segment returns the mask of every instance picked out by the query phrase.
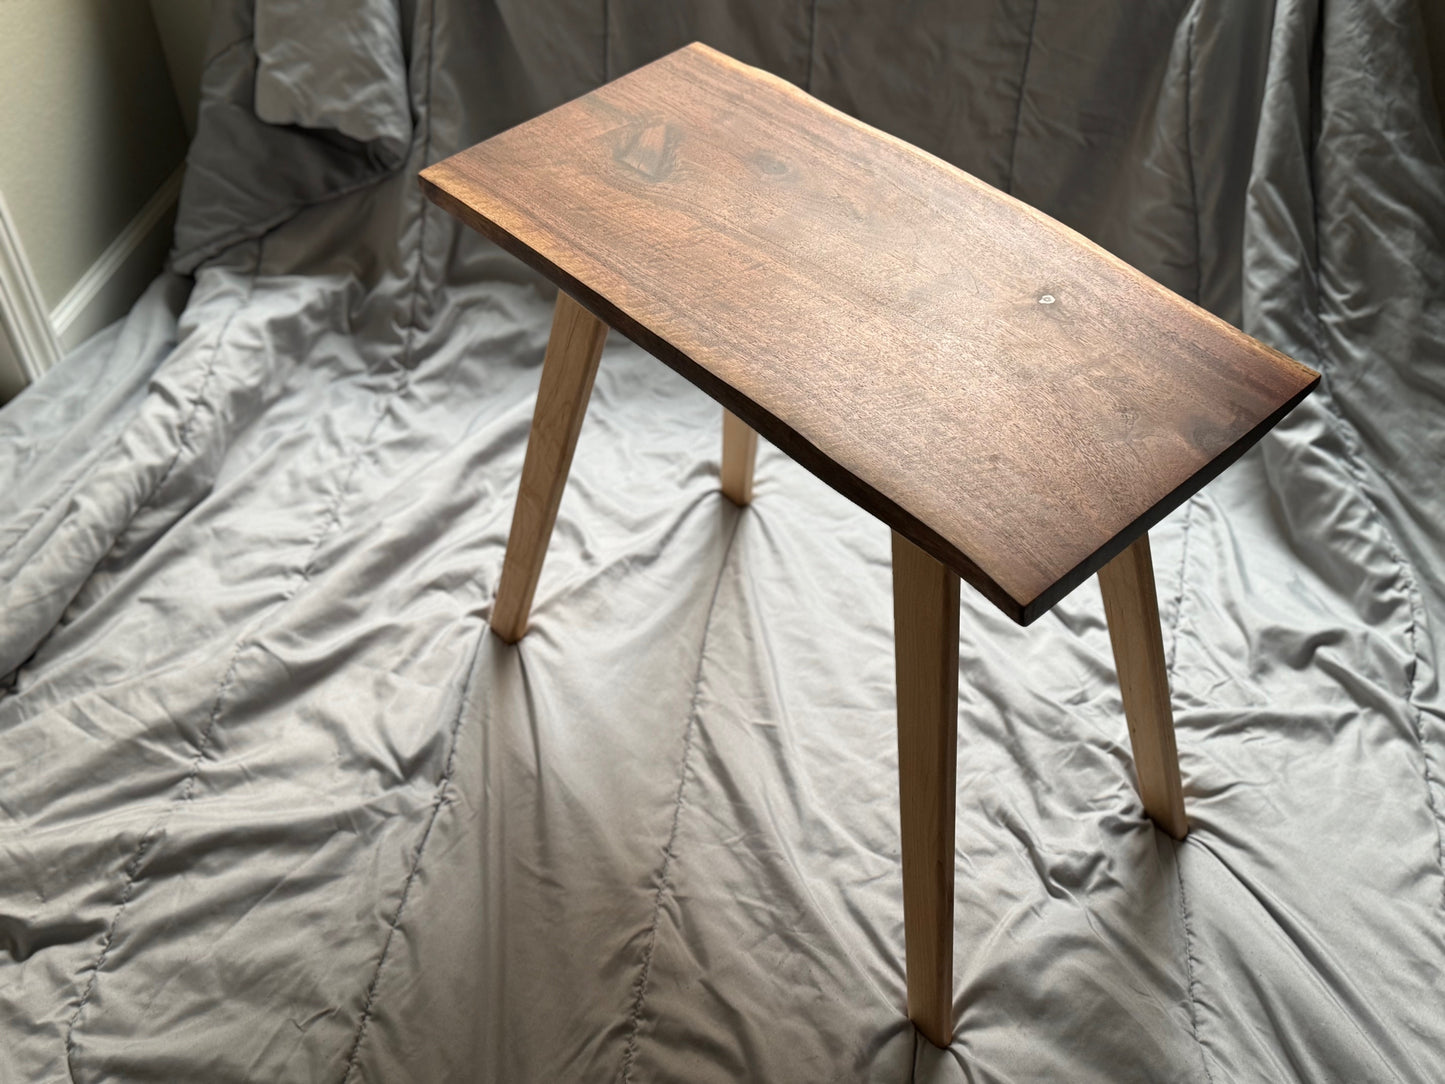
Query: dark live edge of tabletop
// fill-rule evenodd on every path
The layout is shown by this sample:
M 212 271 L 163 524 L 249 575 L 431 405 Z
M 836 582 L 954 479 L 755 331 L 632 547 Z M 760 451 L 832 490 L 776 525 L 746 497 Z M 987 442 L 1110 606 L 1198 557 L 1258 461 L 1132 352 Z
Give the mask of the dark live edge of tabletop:
M 1032 622 L 1236 460 L 1314 388 L 1320 376 L 1185 301 L 1062 225 L 931 156 L 833 110 L 780 80 L 695 44 L 423 171 L 420 182 L 428 198 L 556 283 L 606 323 L 684 376 L 812 473 L 956 571 L 1020 625 Z

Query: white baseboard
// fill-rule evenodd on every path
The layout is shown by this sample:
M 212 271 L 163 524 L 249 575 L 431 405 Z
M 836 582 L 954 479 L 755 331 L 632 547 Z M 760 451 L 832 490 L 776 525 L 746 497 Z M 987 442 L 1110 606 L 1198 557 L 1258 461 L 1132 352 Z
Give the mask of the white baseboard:
M 0 406 L 10 400 L 27 386 L 28 381 L 18 359 L 18 353 L 14 347 L 8 331 L 0 322 Z
M 61 356 L 62 350 L 16 227 L 4 199 L 0 193 L 0 321 L 24 383 L 32 383 Z
M 73 348 L 124 314 L 162 266 L 171 241 L 171 229 L 158 230 L 163 223 L 168 225 L 179 196 L 184 173 L 183 164 L 173 172 L 49 314 L 49 320 L 63 351 Z
M 14 221 L 0 194 L 0 338 L 0 402 L 26 384 L 34 382 L 68 351 L 125 314 L 162 266 L 171 241 L 171 225 L 185 169 L 182 165 L 167 179 L 54 308 L 48 312 Z

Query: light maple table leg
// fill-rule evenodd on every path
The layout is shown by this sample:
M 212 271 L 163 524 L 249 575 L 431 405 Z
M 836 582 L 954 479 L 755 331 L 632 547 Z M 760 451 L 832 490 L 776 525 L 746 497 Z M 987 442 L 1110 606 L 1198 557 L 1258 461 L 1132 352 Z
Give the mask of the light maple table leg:
M 924 1036 L 941 1048 L 949 1045 L 952 1035 L 952 948 L 954 893 L 955 787 L 958 687 L 959 575 L 895 532 L 892 544 L 899 772 L 908 1013 Z
M 1149 543 L 1146 533 L 1098 573 L 1117 670 L 1144 810 L 1160 828 L 1176 839 L 1183 839 L 1188 830 L 1183 798 Z
M 757 433 L 725 408 L 723 414 L 723 440 L 721 473 L 721 486 L 723 493 L 737 505 L 745 507 L 752 499 L 754 472 L 757 447 Z
M 608 327 L 565 293 L 559 291 L 544 361 L 529 439 L 497 596 L 491 616 L 492 629 L 504 640 L 513 644 L 526 633 L 530 609 L 595 377 Z

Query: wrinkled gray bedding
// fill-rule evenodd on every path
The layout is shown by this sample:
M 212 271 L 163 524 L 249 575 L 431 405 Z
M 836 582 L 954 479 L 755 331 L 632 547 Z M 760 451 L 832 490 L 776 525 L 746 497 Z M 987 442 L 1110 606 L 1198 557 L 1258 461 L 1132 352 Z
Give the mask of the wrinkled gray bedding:
M 1445 151 L 1417 6 L 1410 0 L 1239 0 L 1083 5 L 1054 0 L 831 2 L 225 0 L 218 13 L 170 273 L 134 309 L 0 412 L 0 1081 L 102 1080 L 1439 1081 L 1445 1078 L 1445 713 L 1437 632 L 1445 626 Z M 760 452 L 756 504 L 740 513 L 717 493 L 718 408 L 617 334 L 609 342 L 526 641 L 508 649 L 486 632 L 550 311 L 546 288 L 419 197 L 416 169 L 696 37 L 763 66 L 1063 218 L 1168 285 L 1327 374 L 1323 387 L 1255 450 L 1153 532 L 1191 835 L 1179 845 L 1152 829 L 1138 806 L 1098 590 L 1089 583 L 1028 630 L 965 590 L 958 764 L 957 1038 L 946 1052 L 919 1041 L 904 1015 L 887 530 L 768 447 Z

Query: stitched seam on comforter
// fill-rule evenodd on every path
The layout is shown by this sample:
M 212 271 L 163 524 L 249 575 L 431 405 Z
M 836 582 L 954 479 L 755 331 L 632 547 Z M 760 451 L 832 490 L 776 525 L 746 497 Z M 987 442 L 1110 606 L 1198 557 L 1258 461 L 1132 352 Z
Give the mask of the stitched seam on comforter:
M 322 526 L 291 587 L 258 621 L 252 632 L 237 641 L 216 691 L 206 725 L 196 743 L 196 751 L 178 794 L 149 830 L 144 833 L 135 854 L 125 868 L 126 878 L 120 902 L 108 928 L 101 950 L 91 968 L 86 988 L 67 1027 L 66 1042 L 67 1064 L 71 1062 L 75 1047 L 74 1034 L 81 1016 L 93 993 L 100 973 L 112 947 L 120 921 L 133 895 L 143 862 L 158 838 L 163 827 L 180 806 L 191 800 L 219 723 L 241 659 L 247 650 L 258 646 L 257 630 L 293 600 L 310 581 L 316 558 L 327 539 L 341 522 L 340 510 L 359 461 L 356 455 L 326 514 Z M 369 444 L 385 414 L 379 411 L 362 443 Z M 399 382 L 386 392 L 390 396 L 401 390 Z
M 1197 963 L 1188 899 L 1188 893 L 1180 857 L 1187 840 L 1174 848 L 1176 874 L 1179 886 L 1180 911 L 1184 937 L 1186 976 L 1186 992 L 1188 1003 L 1191 1033 L 1195 1043 L 1199 1049 L 1206 1080 L 1212 1084 L 1213 1078 L 1207 1049 L 1200 1036 L 1197 996 L 1199 984 L 1195 971 Z M 1186 594 L 1189 540 L 1196 498 L 1192 496 L 1186 504 L 1181 541 L 1180 571 L 1166 670 L 1172 689 L 1175 685 L 1175 672 L 1180 631 Z
M 126 879 L 119 904 L 108 926 L 101 949 L 90 969 L 85 988 L 67 1024 L 64 1043 L 68 1075 L 76 1080 L 73 1058 L 75 1048 L 74 1033 L 80 1018 L 93 993 L 98 977 L 113 944 L 119 921 L 133 894 L 140 867 L 174 806 L 173 802 L 160 820 L 143 834 L 134 855 L 124 868 Z M 217 366 L 221 348 L 235 316 L 252 296 L 261 261 L 261 242 L 257 241 L 256 255 L 247 289 L 232 308 L 218 331 L 211 353 L 211 358 L 178 436 L 176 453 L 158 481 L 137 505 L 135 513 L 144 508 L 170 475 L 180 457 L 211 378 Z M 223 690 L 232 675 L 236 656 L 234 654 L 222 681 Z M 198 769 L 201 751 L 184 783 L 190 783 L 193 775 Z M 117 543 L 113 540 L 111 547 L 98 563 L 103 562 Z
M 238 640 L 219 684 L 205 728 L 197 742 L 196 752 L 178 795 L 143 836 L 126 870 L 126 882 L 100 952 L 91 968 L 87 985 L 66 1028 L 65 1044 L 67 1067 L 71 1079 L 75 1081 L 75 1032 L 85 1008 L 93 994 L 122 917 L 134 893 L 144 859 L 159 838 L 161 829 L 180 806 L 191 800 L 242 654 L 258 642 L 254 632 Z M 342 511 L 361 457 L 355 454 L 326 514 L 325 519 L 293 585 L 257 623 L 257 629 L 294 599 L 311 578 L 317 558 L 326 540 L 342 522 Z M 403 891 L 402 899 L 385 938 L 377 972 L 372 981 L 347 1068 L 350 1073 L 372 1005 L 372 994 L 419 862 L 450 777 L 450 754 L 432 811 Z M 407 336 L 396 380 L 385 393 L 388 400 L 404 390 L 415 336 L 416 301 L 421 282 L 427 205 L 423 204 L 413 277 Z M 194 402 L 191 417 L 195 416 L 215 363 L 226 328 L 219 334 L 211 365 Z M 379 410 L 361 443 L 369 446 L 387 413 L 384 407 Z M 151 494 L 157 492 L 181 455 L 179 445 L 176 457 Z M 424 155 L 429 153 L 431 133 L 429 108 Z M 250 286 L 253 290 L 260 263 L 260 246 Z M 429 106 L 432 54 L 428 51 L 428 102 Z M 226 329 L 239 307 L 227 319 Z M 457 729 L 453 726 L 453 748 Z
M 817 21 L 817 0 L 813 0 L 810 5 L 807 46 L 808 53 L 806 61 L 804 88 L 807 93 L 812 93 Z
M 1445 829 L 1435 798 L 1435 780 L 1430 747 L 1425 734 L 1422 708 L 1415 701 L 1415 688 L 1419 662 L 1418 626 L 1422 610 L 1416 575 L 1395 538 L 1391 524 L 1369 489 L 1357 435 L 1328 388 L 1331 377 L 1324 362 L 1328 355 L 1325 347 L 1322 314 L 1317 290 L 1314 304 L 1308 312 L 1312 343 L 1322 374 L 1320 393 L 1325 406 L 1325 415 L 1339 431 L 1348 474 L 1378 527 L 1387 554 L 1399 571 L 1399 581 L 1409 609 L 1409 620 L 1405 628 L 1405 638 L 1410 657 L 1401 694 L 1407 707 L 1413 733 L 1420 750 L 1426 804 L 1436 831 L 1436 866 L 1442 878 L 1439 905 L 1445 911 Z M 1316 237 L 1320 228 L 1318 203 L 1316 199 L 1314 209 Z
M 1307 330 L 1322 376 L 1318 393 L 1325 406 L 1324 414 L 1339 432 L 1348 474 L 1380 530 L 1389 558 L 1396 564 L 1411 616 L 1404 633 L 1410 656 L 1402 695 L 1409 710 L 1415 739 L 1420 748 L 1426 805 L 1436 830 L 1436 865 L 1441 877 L 1439 906 L 1445 912 L 1445 827 L 1436 800 L 1432 758 L 1423 723 L 1423 710 L 1414 700 L 1419 661 L 1418 626 L 1423 611 L 1417 577 L 1400 546 L 1387 516 L 1370 490 L 1361 444 L 1354 428 L 1336 402 L 1331 391 L 1332 376 L 1325 364 L 1332 355 L 1327 351 L 1321 291 L 1319 287 L 1321 221 L 1320 212 L 1317 144 L 1312 140 L 1308 164 L 1314 249 L 1312 254 L 1315 288 L 1309 305 L 1305 306 Z M 1312 47 L 1318 55 L 1313 60 L 1324 68 L 1323 40 L 1326 11 L 1322 3 L 1317 8 Z
M 416 847 L 412 863 L 404 880 L 396 909 L 389 922 L 373 974 L 367 988 L 355 1035 L 348 1054 L 341 1084 L 350 1080 L 359 1062 L 361 1048 L 369 1022 L 374 1015 L 377 990 L 390 953 L 390 949 L 407 903 L 426 848 L 454 776 L 455 755 L 482 638 L 487 634 L 484 629 L 474 646 L 457 713 L 451 725 L 448 755 L 433 799 L 431 811 Z M 426 229 L 432 207 L 429 201 L 421 200 L 417 189 L 411 189 L 412 198 L 420 200 L 418 235 L 409 309 L 407 336 L 395 391 L 399 392 L 404 387 L 409 373 L 416 331 L 416 315 L 424 268 Z M 423 163 L 430 160 L 432 135 L 432 81 L 435 51 L 435 0 L 427 8 L 427 45 L 425 105 L 425 132 L 423 138 Z M 367 444 L 386 413 L 382 409 L 372 428 Z
M 1039 0 L 1034 0 L 1031 13 L 1020 76 L 1018 97 L 1016 105 L 1009 156 L 1008 173 L 1004 188 L 1007 193 L 1014 194 L 1014 186 L 1017 150 L 1023 106 L 1037 23 Z
M 1200 4 L 1192 4 L 1186 31 L 1184 105 L 1183 123 L 1186 166 L 1192 215 L 1196 280 L 1195 302 L 1200 302 L 1203 277 L 1199 203 L 1192 129 L 1192 120 L 1195 41 L 1199 18 Z M 1191 1035 L 1199 1053 L 1206 1080 L 1213 1084 L 1208 1048 L 1202 1041 L 1199 1024 L 1197 965 L 1186 883 L 1181 856 L 1186 841 L 1173 847 L 1179 891 L 1180 916 L 1184 935 L 1185 988 L 1188 1004 Z M 1171 690 L 1175 687 L 1175 671 L 1187 583 L 1188 545 L 1195 495 L 1186 503 L 1181 543 L 1179 585 L 1171 634 L 1170 653 L 1165 667 Z
M 189 401 L 189 409 L 181 423 L 175 453 L 160 476 L 137 502 L 126 523 L 118 528 L 105 552 L 91 566 L 91 574 L 109 558 L 124 536 L 126 529 L 139 513 L 146 509 L 171 476 L 193 431 L 195 421 L 218 363 L 220 351 L 235 316 L 252 298 L 260 266 L 262 240 L 258 240 L 256 256 L 250 271 L 246 288 L 222 321 L 212 346 L 210 357 L 194 396 Z M 55 504 L 67 499 L 71 500 L 95 462 L 104 462 L 121 443 L 129 431 L 127 424 L 121 427 L 107 446 L 107 452 L 93 460 L 88 459 L 59 485 L 63 492 L 51 504 L 47 504 L 20 529 L 0 554 L 3 560 Z M 27 657 L 8 676 L 9 687 L 0 690 L 0 699 L 17 689 L 19 676 L 31 659 Z M 85 584 L 87 577 L 74 583 L 71 598 L 67 600 L 67 608 Z M 48 631 L 34 650 L 49 636 Z
M 353 1042 L 348 1053 L 342 1084 L 351 1079 L 358 1063 L 361 1048 L 369 1022 L 374 1014 L 377 990 L 390 955 L 390 949 L 410 896 L 427 844 L 447 798 L 455 773 L 456 754 L 467 706 L 471 701 L 471 692 L 482 642 L 487 634 L 485 627 L 473 647 L 456 714 L 450 726 L 448 754 L 431 804 L 431 811 L 414 851 L 413 860 L 403 883 L 395 911 L 390 920 L 372 977 L 367 987 L 365 1000 Z
M 669 889 L 669 873 L 676 856 L 675 848 L 679 830 L 692 749 L 699 718 L 702 676 L 713 615 L 741 520 L 740 511 L 734 518 L 733 528 L 719 566 L 718 574 L 705 616 L 687 723 L 684 731 L 678 783 L 669 833 L 664 849 L 663 858 L 657 874 L 657 887 L 632 1010 L 629 1015 L 629 1030 L 621 1065 L 620 1078 L 624 1084 L 630 1081 L 636 1058 L 638 1041 L 664 899 Z
M 1198 983 L 1195 973 L 1196 960 L 1193 947 L 1194 941 L 1182 863 L 1179 859 L 1182 844 L 1175 852 L 1176 873 L 1180 891 L 1180 902 L 1185 941 L 1185 956 L 1187 989 L 1190 1009 L 1191 1027 L 1194 1039 L 1199 1048 L 1206 1079 L 1212 1084 L 1213 1078 L 1206 1049 L 1199 1036 L 1198 1017 L 1196 994 Z
M 602 5 L 602 80 L 605 84 L 609 79 L 611 45 L 610 34 L 610 0 L 603 0 Z

